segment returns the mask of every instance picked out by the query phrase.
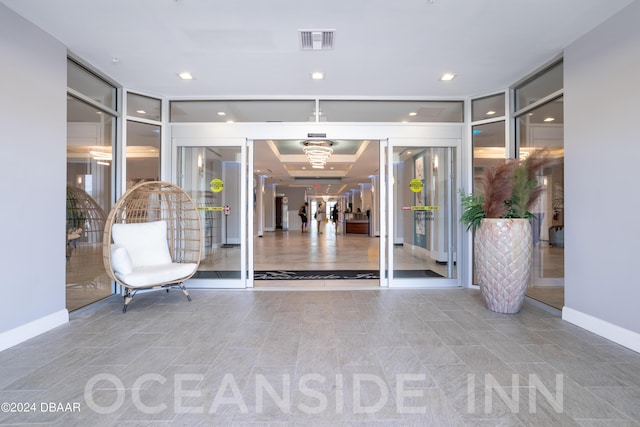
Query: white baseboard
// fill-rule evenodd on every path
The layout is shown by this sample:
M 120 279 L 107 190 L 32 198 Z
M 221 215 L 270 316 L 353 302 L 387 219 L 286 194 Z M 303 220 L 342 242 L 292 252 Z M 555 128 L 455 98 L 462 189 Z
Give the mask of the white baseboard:
M 0 333 L 0 351 L 7 349 L 52 329 L 63 324 L 68 323 L 69 319 L 69 315 L 68 310 L 64 309 L 48 315 L 7 331 Z
M 580 327 L 610 340 L 632 350 L 640 353 L 640 334 L 610 323 L 598 318 L 564 306 L 562 312 L 562 318 L 567 321 Z

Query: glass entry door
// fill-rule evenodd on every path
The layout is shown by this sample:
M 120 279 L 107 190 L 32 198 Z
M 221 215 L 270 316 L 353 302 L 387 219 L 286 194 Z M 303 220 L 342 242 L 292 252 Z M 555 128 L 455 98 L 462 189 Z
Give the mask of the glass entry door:
M 226 145 L 216 140 L 216 146 L 177 146 L 177 182 L 192 198 L 200 211 L 203 239 L 202 257 L 198 271 L 188 285 L 192 288 L 202 287 L 237 288 L 245 288 L 247 281 L 246 255 L 247 193 L 247 149 L 243 140 L 241 144 L 232 142 Z
M 389 257 L 387 274 L 389 286 L 406 287 L 447 286 L 458 286 L 456 267 L 456 232 L 457 224 L 455 220 L 456 174 L 456 147 L 446 146 L 433 147 L 422 141 L 409 141 L 395 142 L 390 140 L 388 148 L 388 188 L 388 213 L 389 235 L 387 252 Z

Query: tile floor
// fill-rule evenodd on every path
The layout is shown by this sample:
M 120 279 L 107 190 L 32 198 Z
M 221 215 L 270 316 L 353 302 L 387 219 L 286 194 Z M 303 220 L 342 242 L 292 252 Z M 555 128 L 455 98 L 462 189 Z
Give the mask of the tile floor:
M 71 322 L 0 353 L 0 396 L 2 425 L 98 426 L 263 426 L 557 426 L 640 426 L 640 355 L 561 320 L 556 316 L 527 303 L 518 315 L 498 315 L 483 308 L 477 290 L 329 290 L 323 291 L 193 290 L 191 303 L 178 291 L 139 293 L 123 315 L 121 298 L 116 296 L 72 313 Z

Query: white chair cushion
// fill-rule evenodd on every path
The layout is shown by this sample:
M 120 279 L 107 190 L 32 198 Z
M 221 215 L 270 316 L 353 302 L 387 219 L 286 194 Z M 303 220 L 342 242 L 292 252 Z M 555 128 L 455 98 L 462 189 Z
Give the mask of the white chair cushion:
M 118 273 L 124 274 L 128 274 L 132 273 L 133 269 L 132 262 L 127 250 L 123 247 L 115 244 L 111 246 L 111 265 L 114 271 Z
M 131 287 L 148 287 L 163 283 L 173 283 L 188 277 L 193 274 L 197 267 L 196 263 L 172 263 L 168 264 L 135 268 L 130 274 L 123 274 L 116 271 L 116 275 L 122 282 Z
M 171 264 L 172 260 L 169 251 L 167 240 L 167 225 L 165 221 L 155 221 L 157 222 L 122 224 L 114 224 L 112 228 L 112 237 L 115 244 L 124 248 L 130 257 L 133 269 L 135 270 L 140 267 L 154 266 L 158 265 Z

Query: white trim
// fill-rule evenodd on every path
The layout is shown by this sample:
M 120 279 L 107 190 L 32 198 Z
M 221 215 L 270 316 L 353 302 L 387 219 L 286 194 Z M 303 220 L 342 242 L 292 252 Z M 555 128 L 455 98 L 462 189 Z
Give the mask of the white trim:
M 7 349 L 28 340 L 29 339 L 69 322 L 69 314 L 67 310 L 63 309 L 27 323 L 10 330 L 0 333 L 0 351 Z
M 570 308 L 565 306 L 562 311 L 562 319 L 628 348 L 640 353 L 640 334 L 613 324 L 595 317 Z

